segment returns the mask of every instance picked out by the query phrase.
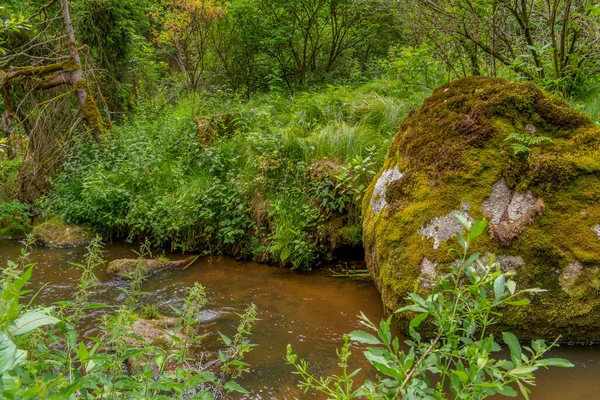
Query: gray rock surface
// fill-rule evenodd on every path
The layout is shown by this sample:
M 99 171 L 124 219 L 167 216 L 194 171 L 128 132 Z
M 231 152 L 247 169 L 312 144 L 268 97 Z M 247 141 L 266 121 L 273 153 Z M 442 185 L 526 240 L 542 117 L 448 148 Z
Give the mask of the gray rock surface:
M 537 200 L 531 191 L 525 192 L 520 192 L 514 191 L 508 187 L 504 178 L 502 178 L 493 185 L 491 194 L 486 200 L 482 202 L 482 210 L 489 216 L 492 223 L 497 224 L 504 222 L 514 222 L 527 215 L 532 210 L 535 205 Z
M 505 272 L 512 271 L 510 270 L 515 270 L 522 265 L 523 265 L 524 261 L 522 257 L 518 256 L 497 256 L 496 259 L 500 265 L 502 270 Z
M 464 228 L 456 218 L 456 214 L 464 217 L 471 222 L 472 218 L 464 208 L 466 205 L 468 208 L 468 203 L 463 203 L 463 210 L 459 211 L 453 211 L 448 214 L 447 215 L 435 218 L 427 225 L 423 227 L 418 232 L 423 236 L 430 239 L 433 238 L 434 240 L 433 248 L 437 250 L 441 243 L 453 237 L 458 233 L 463 232 Z
M 383 172 L 376 182 L 371 199 L 370 205 L 371 203 L 372 210 L 375 215 L 379 215 L 382 210 L 388 206 L 385 196 L 388 186 L 392 183 L 397 181 L 402 178 L 403 174 L 396 166 Z
M 572 285 L 575 281 L 578 275 L 582 272 L 583 268 L 582 264 L 577 261 L 571 261 L 565 270 L 560 274 L 559 279 L 560 285 L 563 290 L 569 292 Z
M 490 217 L 490 221 L 495 224 L 500 223 L 503 218 L 506 211 L 510 204 L 512 196 L 512 190 L 507 185 L 503 177 L 502 179 L 497 182 L 493 185 L 491 194 L 481 205 L 483 211 Z
M 420 268 L 421 287 L 425 288 L 429 288 L 432 286 L 431 283 L 435 277 L 436 271 L 439 264 L 431 261 L 427 258 L 423 258 L 421 263 Z
M 518 237 L 525 228 L 527 226 L 532 223 L 535 217 L 542 214 L 544 209 L 544 203 L 535 197 L 531 191 L 524 192 L 520 192 L 513 190 L 508 187 L 504 178 L 502 178 L 494 184 L 490 196 L 481 203 L 482 210 L 490 219 L 490 228 L 492 233 L 492 237 L 504 246 L 509 246 L 514 238 Z

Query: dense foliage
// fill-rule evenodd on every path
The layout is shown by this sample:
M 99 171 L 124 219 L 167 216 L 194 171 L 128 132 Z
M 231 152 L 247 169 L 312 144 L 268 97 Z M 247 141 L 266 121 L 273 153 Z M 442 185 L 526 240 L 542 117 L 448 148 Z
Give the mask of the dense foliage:
M 306 270 L 335 255 L 337 249 L 362 247 L 361 201 L 404 117 L 434 88 L 457 78 L 480 75 L 530 82 L 562 97 L 600 123 L 600 6 L 597 1 L 475 0 L 4 0 L 0 10 L 0 236 L 24 234 L 43 219 L 85 225 L 107 239 L 145 241 L 140 259 L 153 247 L 234 255 Z M 253 305 L 246 310 L 234 337 L 221 336 L 225 348 L 217 355 L 221 366 L 209 372 L 201 361 L 197 314 L 206 301 L 201 285 L 191 286 L 166 343 L 149 343 L 131 332 L 136 320 L 161 318 L 155 306 L 139 303 L 143 277 L 139 270 L 132 275 L 126 305 L 106 313 L 94 338 L 81 338 L 77 327 L 84 312 L 103 305 L 89 304 L 88 293 L 95 281 L 94 270 L 102 261 L 95 241 L 82 271 L 81 283 L 73 298 L 46 309 L 22 304 L 32 272 L 25 249 L 22 259 L 2 269 L 0 285 L 0 396 L 4 398 L 222 398 L 233 392 L 244 392 L 235 380 L 248 369 L 242 358 L 252 348 L 247 336 L 257 314 Z M 412 305 L 398 311 L 412 316 L 409 339 L 403 346 L 391 333 L 391 318 L 376 325 L 363 318 L 364 326 L 375 333 L 352 332 L 339 352 L 342 374 L 321 378 L 309 373 L 307 364 L 289 350 L 287 360 L 301 377 L 301 386 L 337 399 L 364 396 L 370 398 L 481 398 L 495 394 L 515 396 L 518 388 L 526 398 L 537 368 L 571 365 L 564 360 L 541 358 L 551 346 L 537 340 L 523 348 L 512 333 L 500 333 L 510 352 L 510 360 L 502 357 L 493 319 L 510 306 L 524 306 L 531 290 L 517 290 L 513 281 L 492 259 L 485 263 L 467 252 L 470 244 L 486 226 L 461 221 L 470 232 L 460 239 L 459 261 L 433 282 L 425 282 L 433 292 L 425 298 L 411 294 Z M 347 367 L 352 341 L 369 345 L 364 354 L 380 378 L 359 383 Z M 517 158 L 529 159 L 532 146 L 549 139 L 515 133 L 506 136 Z
M 275 261 L 306 269 L 317 259 L 342 246 L 359 246 L 361 239 L 360 204 L 364 190 L 381 164 L 389 141 L 406 111 L 421 97 L 419 93 L 412 95 L 393 83 L 383 81 L 354 88 L 333 87 L 314 93 L 291 97 L 283 95 L 258 96 L 250 102 L 207 96 L 192 96 L 157 117 L 143 114 L 114 129 L 114 138 L 101 151 L 93 144 L 81 143 L 56 179 L 53 192 L 39 203 L 47 213 L 60 215 L 67 222 L 86 223 L 108 236 L 139 240 L 148 237 L 155 245 L 184 250 L 200 250 L 250 256 L 262 261 Z

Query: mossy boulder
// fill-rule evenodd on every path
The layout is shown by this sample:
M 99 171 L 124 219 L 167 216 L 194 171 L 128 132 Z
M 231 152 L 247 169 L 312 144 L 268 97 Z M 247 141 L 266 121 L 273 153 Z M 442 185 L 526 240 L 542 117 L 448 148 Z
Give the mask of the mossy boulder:
M 454 217 L 457 213 L 472 219 L 487 218 L 490 222 L 490 235 L 480 239 L 473 245 L 472 251 L 481 253 L 483 257 L 496 254 L 503 268 L 516 271 L 516 282 L 520 288 L 540 287 L 549 291 L 534 298 L 530 306 L 508 308 L 499 322 L 499 328 L 512 330 L 524 338 L 542 337 L 552 339 L 560 335 L 567 341 L 600 341 L 600 129 L 585 115 L 571 108 L 563 101 L 529 84 L 510 82 L 501 79 L 471 77 L 452 82 L 435 90 L 419 109 L 409 114 L 394 139 L 382 169 L 370 185 L 363 201 L 363 238 L 368 268 L 381 294 L 386 310 L 392 311 L 406 304 L 407 294 L 415 290 L 425 293 L 429 290 L 428 282 L 456 259 L 447 250 L 458 245 L 453 236 L 462 229 Z M 507 137 L 514 133 L 528 139 L 546 137 L 552 139 L 528 145 L 528 151 L 516 156 Z M 407 328 L 407 318 L 399 314 L 397 321 L 401 328 Z
M 107 274 L 114 279 L 129 279 L 137 270 L 144 276 L 150 276 L 169 269 L 184 269 L 186 268 L 197 260 L 199 256 L 189 256 L 184 259 L 172 261 L 166 258 L 150 259 L 119 259 L 111 261 L 107 268 Z
M 90 242 L 93 236 L 90 230 L 83 226 L 64 223 L 61 219 L 57 217 L 34 226 L 32 233 L 38 243 L 48 247 L 66 248 L 83 246 L 87 246 Z

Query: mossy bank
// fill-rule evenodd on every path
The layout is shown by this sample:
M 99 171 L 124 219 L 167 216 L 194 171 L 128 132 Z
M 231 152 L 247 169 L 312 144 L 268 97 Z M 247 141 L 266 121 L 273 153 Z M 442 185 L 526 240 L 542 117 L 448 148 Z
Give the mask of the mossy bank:
M 457 246 L 453 237 L 461 229 L 453 214 L 457 213 L 472 219 L 487 218 L 490 222 L 490 236 L 476 242 L 473 249 L 485 257 L 495 253 L 504 269 L 515 271 L 517 284 L 522 288 L 539 287 L 548 291 L 534 299 L 530 307 L 511 309 L 499 322 L 499 327 L 517 332 L 522 338 L 541 337 L 552 339 L 559 336 L 568 341 L 600 341 L 600 131 L 591 120 L 562 101 L 529 84 L 509 82 L 501 79 L 472 77 L 453 82 L 436 89 L 419 110 L 410 114 L 394 139 L 382 169 L 368 188 L 363 201 L 363 237 L 368 267 L 381 293 L 385 308 L 390 311 L 404 305 L 407 294 L 416 289 L 426 293 L 428 284 L 442 268 L 456 260 L 447 250 Z M 406 326 L 407 320 L 398 319 L 400 326 Z M 517 133 L 522 140 L 509 140 Z M 522 150 L 516 155 L 514 149 L 519 146 Z

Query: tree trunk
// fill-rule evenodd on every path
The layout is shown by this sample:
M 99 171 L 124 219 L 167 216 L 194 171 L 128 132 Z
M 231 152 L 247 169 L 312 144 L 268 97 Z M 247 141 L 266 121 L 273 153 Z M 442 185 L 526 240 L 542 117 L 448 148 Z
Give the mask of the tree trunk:
M 63 23 L 70 55 L 73 62 L 74 69 L 70 72 L 69 83 L 75 90 L 75 94 L 81 114 L 91 128 L 93 136 L 96 142 L 100 142 L 102 136 L 106 129 L 106 126 L 92 96 L 88 94 L 89 90 L 88 84 L 84 76 L 81 66 L 79 51 L 77 47 L 73 28 L 69 10 L 69 0 L 60 0 L 62 12 Z

